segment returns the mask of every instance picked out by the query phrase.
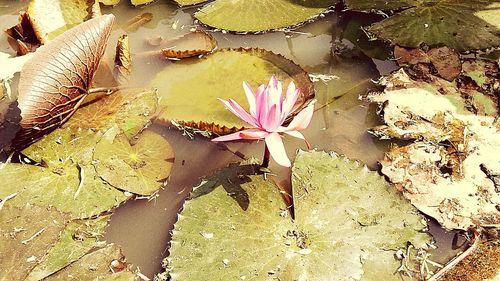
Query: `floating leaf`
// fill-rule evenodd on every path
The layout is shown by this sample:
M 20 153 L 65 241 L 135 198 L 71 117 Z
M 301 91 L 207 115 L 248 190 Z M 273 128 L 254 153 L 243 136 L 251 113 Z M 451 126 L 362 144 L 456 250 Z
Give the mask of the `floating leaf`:
M 113 128 L 106 132 L 103 136 L 95 148 L 94 159 L 94 164 L 100 177 L 113 186 L 117 188 L 137 194 L 146 195 L 150 195 L 157 191 L 159 187 L 164 184 L 170 173 L 174 158 L 173 150 L 169 143 L 161 136 L 150 131 L 146 131 L 141 134 L 139 139 L 132 147 L 126 137 L 117 134 L 117 128 Z
M 500 174 L 500 162 L 495 155 L 500 149 L 500 139 L 498 119 L 498 100 L 490 93 L 488 84 L 481 87 L 473 81 L 460 76 L 452 83 L 427 73 L 425 79 L 410 77 L 405 70 L 401 70 L 384 78 L 381 82 L 385 89 L 383 93 L 373 93 L 368 95 L 368 100 L 383 104 L 383 117 L 386 124 L 373 129 L 374 134 L 382 138 L 394 138 L 423 140 L 401 147 L 394 147 L 382 162 L 382 171 L 418 209 L 432 217 L 448 229 L 467 229 L 470 225 L 498 224 L 500 220 L 498 208 L 500 201 L 499 186 L 495 175 Z M 469 64 L 480 65 L 489 65 L 486 69 L 499 71 L 496 63 L 473 60 Z M 491 79 L 490 83 L 499 83 L 498 79 L 483 71 L 484 76 Z
M 461 61 L 458 53 L 447 47 L 433 48 L 427 51 L 424 51 L 420 49 L 409 49 L 396 46 L 394 49 L 394 57 L 396 58 L 399 65 L 431 64 L 436 70 L 439 76 L 449 81 L 453 81 L 461 72 Z
M 165 260 L 172 280 L 201 280 L 212 279 L 235 280 L 247 279 L 316 280 L 329 280 L 339 276 L 343 280 L 400 280 L 401 276 L 394 274 L 400 264 L 393 256 L 398 248 L 404 248 L 408 241 L 421 248 L 429 240 L 429 236 L 419 232 L 424 226 L 421 218 L 413 207 L 405 202 L 382 178 L 359 164 L 340 157 L 322 152 L 299 152 L 292 174 L 294 199 L 295 221 L 288 217 L 288 211 L 277 188 L 268 180 L 257 174 L 258 167 L 253 165 L 232 165 L 204 182 L 193 191 L 192 198 L 186 202 L 175 226 L 169 257 Z
M 99 130 L 103 132 L 117 124 L 126 137 L 130 139 L 142 131 L 156 112 L 158 101 L 157 95 L 154 91 L 135 89 L 121 90 L 95 100 L 83 105 L 64 126 L 75 130 L 84 129 Z
M 114 74 L 115 78 L 119 84 L 126 84 L 132 71 L 132 63 L 129 42 L 128 35 L 122 35 L 118 40 L 116 48 L 115 59 L 115 63 Z
M 162 55 L 167 58 L 179 59 L 184 58 L 192 57 L 201 55 L 205 55 L 213 51 L 217 47 L 217 43 L 213 37 L 213 36 L 206 32 L 202 31 L 195 31 L 167 41 L 167 46 L 162 46 Z
M 302 68 L 291 61 L 279 55 L 260 49 L 224 49 L 195 61 L 183 62 L 177 62 L 165 68 L 150 84 L 154 87 L 158 87 L 160 99 L 160 106 L 164 109 L 159 117 L 160 121 L 173 121 L 183 126 L 191 127 L 220 134 L 233 132 L 244 127 L 245 123 L 224 108 L 216 98 L 226 99 L 231 98 L 242 104 L 246 104 L 246 99 L 241 85 L 242 81 L 247 81 L 253 88 L 261 84 L 267 84 L 271 75 L 276 74 L 278 79 L 286 85 L 293 80 L 302 93 L 297 103 L 294 113 L 298 112 L 312 99 L 314 95 L 312 82 Z M 190 108 L 189 112 L 185 108 Z
M 104 230 L 107 225 L 110 216 L 102 216 L 95 219 L 87 220 L 78 220 L 70 222 L 62 232 L 57 243 L 44 255 L 33 270 L 29 274 L 25 280 L 40 280 L 62 269 L 71 263 L 77 260 L 83 256 L 89 251 L 100 243 L 103 243 L 100 240 L 104 234 Z
M 210 0 L 173 0 L 176 2 L 181 6 L 188 6 L 198 4 L 209 1 Z
M 33 159 L 42 160 L 46 163 L 47 167 L 11 163 L 4 166 L 0 174 L 0 179 L 5 185 L 0 191 L 0 199 L 15 192 L 19 193 L 12 205 L 21 206 L 28 202 L 41 206 L 51 206 L 63 212 L 71 213 L 74 218 L 85 218 L 97 215 L 118 205 L 132 195 L 127 195 L 104 182 L 96 173 L 92 163 L 93 148 L 98 140 L 98 136 L 91 132 L 87 132 L 76 135 L 72 133 L 70 129 L 60 129 L 47 136 L 27 149 L 25 153 Z
M 151 21 L 153 18 L 153 14 L 151 13 L 147 12 L 141 14 L 134 17 L 128 21 L 127 20 L 126 27 L 123 29 L 128 32 L 134 32 L 140 27 Z
M 51 281 L 62 280 L 60 281 L 75 280 L 110 280 L 133 281 L 137 280 L 136 275 L 127 269 L 120 271 L 114 272 L 111 270 L 113 261 L 124 263 L 124 257 L 119 247 L 113 244 L 110 244 L 103 248 L 89 253 L 84 256 L 77 261 L 67 267 L 48 277 L 43 280 Z
M 0 211 L 0 280 L 23 280 L 58 239 L 60 232 L 66 227 L 67 216 L 59 212 L 55 209 L 49 209 L 45 207 L 39 207 L 26 204 L 19 207 L 13 207 L 7 200 L 7 204 Z
M 67 30 L 82 23 L 89 18 L 89 11 L 94 1 L 80 0 L 59 0 L 55 3 L 51 0 L 32 0 L 29 4 L 27 10 L 36 35 L 41 43 L 45 44 Z
M 114 19 L 113 15 L 106 15 L 88 21 L 72 29 L 40 48 L 28 62 L 23 67 L 19 84 L 19 94 L 18 101 L 22 119 L 20 123 L 21 128 L 13 142 L 14 147 L 24 147 L 56 128 L 70 117 L 88 94 L 88 90 L 101 58 L 104 52 Z
M 256 32 L 295 26 L 314 19 L 323 13 L 329 12 L 330 7 L 334 6 L 336 1 L 332 0 L 303 0 L 299 1 L 289 0 L 252 0 L 254 1 L 238 0 L 229 1 L 221 0 L 217 0 L 206 5 L 199 11 L 195 13 L 195 17 L 203 23 L 216 28 L 238 32 Z
M 362 11 L 385 10 L 395 10 L 406 9 L 401 12 L 369 27 L 367 30 L 377 36 L 388 40 L 397 45 L 409 47 L 419 47 L 423 44 L 430 46 L 436 46 L 445 45 L 457 50 L 462 51 L 473 49 L 483 49 L 500 46 L 500 22 L 496 19 L 500 18 L 500 10 L 497 3 L 487 0 L 473 0 L 465 2 L 460 0 L 440 1 L 441 0 L 421 1 L 412 0 L 404 1 L 386 1 L 346 0 L 346 4 L 349 9 Z

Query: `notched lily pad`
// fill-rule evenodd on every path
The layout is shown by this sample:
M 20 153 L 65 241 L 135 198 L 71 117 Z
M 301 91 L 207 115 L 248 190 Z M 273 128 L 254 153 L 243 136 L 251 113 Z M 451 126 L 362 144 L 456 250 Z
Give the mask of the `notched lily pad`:
M 173 0 L 181 6 L 187 6 L 194 5 L 209 1 L 210 0 Z
M 242 81 L 246 81 L 254 88 L 261 84 L 267 84 L 270 77 L 274 74 L 286 85 L 291 81 L 295 82 L 296 86 L 301 90 L 301 94 L 294 110 L 296 114 L 309 103 L 314 96 L 314 88 L 306 72 L 299 66 L 284 57 L 262 49 L 223 49 L 195 61 L 180 61 L 168 66 L 153 79 L 150 86 L 157 87 L 160 100 L 160 108 L 162 112 L 157 119 L 161 122 L 166 123 L 172 122 L 179 125 L 219 134 L 227 134 L 241 129 L 247 124 L 226 110 L 217 98 L 227 99 L 231 98 L 242 104 L 246 104 L 246 99 L 242 86 Z
M 140 134 L 136 143 L 132 146 L 129 142 L 128 139 L 121 135 L 117 135 L 119 129 L 113 128 L 106 132 L 97 144 L 95 148 L 94 158 L 93 162 L 100 177 L 111 185 L 119 189 L 142 195 L 150 195 L 157 191 L 164 186 L 169 175 L 174 161 L 174 154 L 173 149 L 167 141 L 161 136 L 151 131 L 146 131 Z
M 500 202 L 500 188 L 497 176 L 500 172 L 500 162 L 495 155 L 500 149 L 500 125 L 498 121 L 498 89 L 486 87 L 483 83 L 483 88 L 469 78 L 466 71 L 452 83 L 428 74 L 423 78 L 408 75 L 404 68 L 380 80 L 385 89 L 383 93 L 370 93 L 367 100 L 382 104 L 384 125 L 371 129 L 375 135 L 382 138 L 393 138 L 417 140 L 413 143 L 402 147 L 393 147 L 382 163 L 382 171 L 419 210 L 433 217 L 447 229 L 467 229 L 470 225 L 478 226 L 500 223 L 500 213 L 498 209 Z M 488 69 L 498 68 L 494 62 L 472 61 L 474 65 L 488 64 Z M 483 71 L 482 75 L 491 79 L 490 83 L 499 83 L 498 77 L 491 76 Z M 464 69 L 471 67 L 464 64 Z
M 217 47 L 217 43 L 214 37 L 210 34 L 206 32 L 202 31 L 196 31 L 185 34 L 181 36 L 168 41 L 166 46 L 162 46 L 162 55 L 167 58 L 172 59 L 179 59 L 197 56 L 201 55 L 205 55 L 213 51 Z
M 335 5 L 336 1 L 332 0 L 303 0 L 299 1 L 291 0 L 251 0 L 253 1 L 239 0 L 228 1 L 222 0 L 216 0 L 207 4 L 199 11 L 195 13 L 195 17 L 203 23 L 210 26 L 220 29 L 238 32 L 257 32 L 290 27 L 312 20 L 329 11 L 331 7 Z
M 465 2 L 460 0 L 443 1 L 439 0 L 423 1 L 410 0 L 406 1 L 384 1 L 346 0 L 346 4 L 349 9 L 364 11 L 381 11 L 404 10 L 367 28 L 367 31 L 381 38 L 388 40 L 397 45 L 409 47 L 419 47 L 423 44 L 434 47 L 445 45 L 460 51 L 475 49 L 485 49 L 500 46 L 500 10 L 498 4 L 488 0 L 473 0 Z
M 170 255 L 164 262 L 172 280 L 203 280 L 207 279 L 242 280 L 246 279 L 317 280 L 329 280 L 335 278 L 342 280 L 400 280 L 401 276 L 395 273 L 401 263 L 393 257 L 397 249 L 405 247 L 408 241 L 417 247 L 424 247 L 431 237 L 421 231 L 426 225 L 413 207 L 409 204 L 378 175 L 357 163 L 326 152 L 299 152 L 292 172 L 295 216 L 293 221 L 277 187 L 273 183 L 257 173 L 257 167 L 250 164 L 232 165 L 205 181 L 193 191 L 192 198 L 186 202 L 173 231 Z

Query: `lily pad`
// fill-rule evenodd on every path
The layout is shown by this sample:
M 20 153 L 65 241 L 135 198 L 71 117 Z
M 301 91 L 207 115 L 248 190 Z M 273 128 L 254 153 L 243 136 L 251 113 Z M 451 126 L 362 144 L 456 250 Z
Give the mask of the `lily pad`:
M 384 1 L 346 0 L 346 4 L 349 9 L 364 11 L 388 11 L 406 9 L 401 12 L 382 21 L 371 25 L 367 30 L 375 35 L 398 45 L 408 47 L 419 47 L 423 44 L 430 46 L 436 46 L 445 45 L 460 51 L 475 49 L 483 49 L 500 46 L 500 10 L 497 3 L 487 0 L 473 0 L 464 2 L 460 0 L 443 1 L 439 0 L 423 1 L 408 0 L 400 1 Z
M 44 44 L 53 39 L 65 31 L 83 22 L 89 18 L 89 9 L 92 5 L 94 1 L 80 0 L 59 0 L 55 1 L 51 0 L 32 0 L 29 4 L 27 10 L 29 17 L 39 41 Z
M 194 5 L 209 1 L 210 0 L 173 0 L 181 6 L 187 6 Z
M 100 141 L 96 144 L 93 162 L 100 177 L 114 187 L 137 194 L 146 195 L 150 195 L 159 190 L 159 187 L 164 185 L 170 173 L 174 159 L 174 154 L 173 149 L 167 141 L 161 136 L 151 131 L 146 131 L 141 134 L 137 142 L 132 147 L 127 138 L 122 135 L 117 135 L 118 131 L 117 128 L 112 128 L 104 134 Z
M 36 266 L 30 273 L 25 280 L 40 280 L 60 270 L 80 258 L 93 248 L 99 245 L 104 234 L 104 230 L 107 225 L 110 216 L 102 216 L 95 219 L 85 220 L 77 220 L 69 223 L 60 235 L 59 240 L 41 259 Z
M 190 127 L 219 134 L 227 134 L 243 128 L 247 124 L 226 110 L 217 98 L 227 99 L 231 98 L 242 104 L 247 104 L 246 99 L 242 86 L 242 81 L 246 81 L 254 88 L 261 84 L 267 84 L 270 77 L 274 74 L 286 85 L 293 80 L 301 92 L 294 114 L 298 112 L 314 97 L 313 85 L 306 72 L 299 66 L 284 57 L 262 49 L 224 49 L 194 61 L 181 61 L 167 67 L 155 77 L 151 83 L 152 88 L 157 86 L 162 112 L 157 119 L 164 122 L 173 122 L 182 126 Z
M 18 195 L 12 203 L 20 207 L 28 202 L 40 206 L 52 206 L 59 211 L 71 213 L 73 218 L 85 218 L 97 215 L 116 206 L 131 197 L 109 185 L 98 176 L 92 164 L 93 149 L 99 138 L 92 132 L 83 132 L 78 135 L 73 134 L 70 129 L 59 129 L 25 150 L 26 154 L 33 159 L 45 162 L 47 167 L 13 163 L 6 164 L 1 171 L 0 178 L 5 187 L 0 190 L 0 199 L 17 191 Z
M 257 32 L 290 27 L 312 20 L 329 11 L 331 7 L 335 5 L 336 1 L 332 0 L 303 0 L 299 1 L 289 0 L 254 0 L 250 1 L 242 0 L 235 0 L 231 1 L 221 0 L 217 0 L 206 5 L 199 11 L 195 13 L 195 17 L 203 23 L 216 28 L 238 32 Z
M 417 247 L 424 247 L 430 240 L 428 235 L 420 232 L 426 225 L 415 209 L 390 188 L 383 178 L 359 164 L 333 154 L 322 152 L 300 152 L 297 156 L 292 175 L 295 213 L 294 222 L 289 216 L 288 210 L 277 187 L 258 173 L 258 165 L 232 165 L 205 181 L 193 191 L 192 198 L 186 202 L 173 231 L 173 237 L 169 257 L 165 260 L 172 280 L 205 280 L 209 279 L 242 280 L 255 278 L 261 280 L 271 279 L 292 280 L 330 280 L 335 277 L 339 280 L 400 280 L 401 276 L 394 274 L 401 263 L 393 257 L 397 249 L 404 248 L 408 241 Z
M 212 35 L 206 32 L 202 31 L 195 31 L 183 35 L 179 37 L 168 40 L 168 44 L 166 46 L 162 46 L 162 55 L 167 58 L 179 59 L 197 56 L 201 55 L 205 55 L 213 51 L 217 47 L 217 43 Z
M 374 134 L 382 138 L 393 138 L 418 140 L 406 146 L 393 148 L 382 162 L 382 171 L 411 202 L 421 211 L 435 218 L 440 224 L 449 229 L 466 229 L 472 225 L 478 226 L 500 223 L 500 214 L 497 208 L 500 204 L 499 183 L 496 175 L 500 174 L 500 162 L 495 155 L 500 151 L 500 139 L 498 117 L 498 100 L 487 91 L 462 75 L 452 83 L 426 73 L 425 80 L 410 76 L 402 69 L 380 80 L 385 89 L 383 93 L 370 93 L 367 100 L 383 104 L 383 119 L 386 124 L 372 129 Z M 494 83 L 499 83 L 498 78 L 491 77 L 483 72 Z M 488 69 L 498 68 L 495 63 L 489 62 Z
M 119 247 L 113 244 L 110 244 L 105 247 L 89 253 L 84 256 L 77 261 L 67 267 L 48 277 L 43 280 L 54 281 L 59 280 L 63 281 L 72 280 L 110 280 L 133 281 L 139 280 L 136 275 L 127 269 L 115 272 L 111 270 L 113 261 L 116 261 L 120 263 L 124 263 L 124 257 Z
M 104 132 L 116 124 L 129 140 L 136 135 L 146 127 L 157 110 L 158 100 L 156 91 L 136 89 L 130 89 L 128 90 L 121 90 L 104 96 L 91 101 L 83 105 L 75 113 L 69 121 L 62 126 L 70 128 L 74 131 L 89 129 L 94 131 L 98 130 Z
M 8 203 L 0 210 L 0 280 L 23 280 L 44 256 L 47 251 L 57 242 L 60 232 L 66 227 L 67 216 L 53 208 L 39 207 L 26 204 L 20 207 L 16 207 Z

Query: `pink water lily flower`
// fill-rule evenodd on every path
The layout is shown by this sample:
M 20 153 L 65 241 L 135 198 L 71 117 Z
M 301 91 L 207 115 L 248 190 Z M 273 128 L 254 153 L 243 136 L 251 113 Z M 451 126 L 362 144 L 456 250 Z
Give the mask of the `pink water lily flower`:
M 255 140 L 264 139 L 267 147 L 273 159 L 280 165 L 290 167 L 291 163 L 287 156 L 280 134 L 287 134 L 291 136 L 305 140 L 303 135 L 299 131 L 305 129 L 309 124 L 313 115 L 314 107 L 312 102 L 295 116 L 288 126 L 283 126 L 284 122 L 291 113 L 294 106 L 297 101 L 300 94 L 300 90 L 296 88 L 294 83 L 290 82 L 285 95 L 282 95 L 282 83 L 273 75 L 267 86 L 263 85 L 259 86 L 255 93 L 247 83 L 243 81 L 243 86 L 249 105 L 249 112 L 245 111 L 238 103 L 231 99 L 226 100 L 219 99 L 231 112 L 249 124 L 254 127 L 231 134 L 215 138 L 211 141 L 228 141 L 244 139 L 249 140 Z

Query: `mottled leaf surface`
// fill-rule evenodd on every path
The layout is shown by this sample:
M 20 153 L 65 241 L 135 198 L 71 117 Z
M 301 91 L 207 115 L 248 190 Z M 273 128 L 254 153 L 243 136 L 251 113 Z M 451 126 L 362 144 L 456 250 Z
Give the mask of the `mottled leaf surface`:
M 203 181 L 193 192 L 190 199 L 186 202 L 175 226 L 170 254 L 166 261 L 172 280 L 203 280 L 212 279 L 233 280 L 269 280 L 277 278 L 283 280 L 378 280 L 400 280 L 400 276 L 394 273 L 400 264 L 393 256 L 397 249 L 405 247 L 408 241 L 417 247 L 423 247 L 430 240 L 428 235 L 420 232 L 425 226 L 416 210 L 410 205 L 378 175 L 357 163 L 341 157 L 323 152 L 299 152 L 292 173 L 295 210 L 295 221 L 292 221 L 279 191 L 273 183 L 257 173 L 257 166 L 247 164 L 230 166 L 214 176 Z
M 53 130 L 69 118 L 87 95 L 92 79 L 104 52 L 114 19 L 114 15 L 105 15 L 90 20 L 71 29 L 40 48 L 28 62 L 23 67 L 19 84 L 19 94 L 18 101 L 22 119 L 20 123 L 21 129 L 13 142 L 16 147 L 22 148 L 38 139 L 45 134 Z
M 378 137 L 417 140 L 403 147 L 393 147 L 382 163 L 382 171 L 396 186 L 418 209 L 437 220 L 440 224 L 449 229 L 466 229 L 472 225 L 494 225 L 500 223 L 500 213 L 498 209 L 500 202 L 498 174 L 500 174 L 500 162 L 496 156 L 500 148 L 500 125 L 498 121 L 498 90 L 491 86 L 498 82 L 498 66 L 493 62 L 469 60 L 463 64 L 465 72 L 452 83 L 428 73 L 425 79 L 410 76 L 403 68 L 380 81 L 385 88 L 383 93 L 372 93 L 367 96 L 370 101 L 382 104 L 384 125 L 373 128 L 372 132 Z M 465 79 L 471 68 L 482 72 L 477 81 Z M 497 68 L 497 72 L 490 71 Z
M 95 219 L 83 220 L 77 220 L 69 222 L 59 237 L 58 241 L 54 245 L 39 262 L 35 268 L 30 273 L 25 280 L 40 280 L 58 271 L 77 260 L 88 252 L 93 248 L 99 245 L 103 241 L 99 241 L 103 238 L 105 228 L 108 224 L 109 216 L 101 216 Z
M 117 135 L 118 131 L 117 128 L 113 128 L 106 132 L 97 144 L 95 148 L 94 159 L 94 163 L 96 170 L 100 177 L 114 187 L 137 194 L 146 195 L 150 195 L 157 191 L 163 185 L 170 174 L 174 159 L 174 154 L 173 149 L 167 141 L 162 136 L 150 131 L 146 131 L 141 134 L 137 142 L 131 145 L 126 137 L 122 135 Z
M 217 98 L 227 99 L 232 98 L 246 108 L 247 102 L 242 86 L 242 81 L 247 81 L 253 88 L 257 88 L 260 84 L 267 84 L 270 78 L 274 73 L 286 87 L 293 80 L 302 93 L 294 110 L 295 114 L 301 110 L 314 96 L 313 86 L 306 72 L 299 66 L 284 57 L 262 49 L 224 49 L 195 61 L 177 62 L 167 67 L 154 78 L 150 85 L 158 88 L 158 94 L 160 98 L 160 107 L 162 111 L 158 118 L 161 121 L 173 121 L 181 125 L 219 134 L 226 134 L 242 128 L 248 125 L 228 111 Z
M 28 204 L 18 207 L 13 206 L 7 202 L 0 211 L 0 280 L 4 281 L 17 280 L 23 280 L 28 274 L 43 258 L 46 253 L 58 239 L 60 233 L 65 228 L 68 217 L 64 214 L 59 212 L 55 208 L 50 209 L 46 207 L 39 207 Z
M 298 1 L 290 0 L 254 0 L 250 1 L 244 0 L 235 0 L 231 1 L 217 0 L 209 3 L 199 11 L 195 13 L 195 17 L 203 23 L 215 28 L 239 32 L 256 32 L 289 27 L 294 26 L 318 17 L 322 13 L 327 12 L 331 6 L 335 5 L 336 1 L 330 0 L 302 0 Z
M 167 58 L 179 59 L 198 56 L 207 54 L 211 52 L 217 47 L 217 43 L 212 35 L 206 32 L 202 31 L 197 31 L 188 33 L 176 38 L 167 41 L 165 45 L 162 45 L 162 55 Z
M 500 46 L 500 4 L 494 1 L 484 0 L 463 1 L 459 0 L 442 0 L 420 1 L 411 0 L 403 1 L 383 1 L 347 0 L 346 5 L 351 9 L 364 11 L 371 10 L 391 10 L 406 9 L 399 13 L 369 27 L 368 31 L 397 45 L 409 47 L 419 47 L 423 44 L 430 46 L 438 46 L 445 45 L 460 51 L 475 49 L 483 49 Z

